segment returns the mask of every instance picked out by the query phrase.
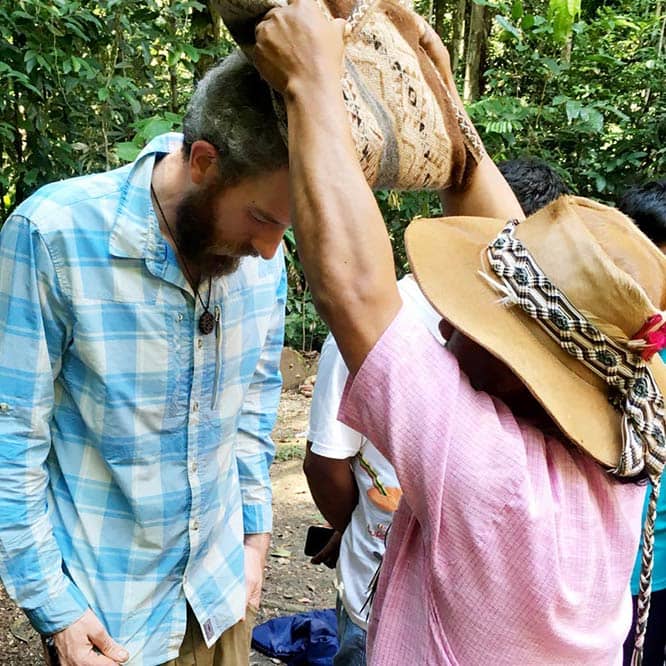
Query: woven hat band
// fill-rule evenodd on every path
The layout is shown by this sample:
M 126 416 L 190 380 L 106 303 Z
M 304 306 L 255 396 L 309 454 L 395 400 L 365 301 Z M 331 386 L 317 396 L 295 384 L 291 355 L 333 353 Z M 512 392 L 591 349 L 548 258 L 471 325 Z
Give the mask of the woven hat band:
M 575 307 L 563 292 L 546 276 L 525 246 L 514 234 L 518 222 L 512 219 L 488 246 L 487 257 L 489 265 L 499 282 L 482 273 L 495 289 L 504 295 L 501 301 L 504 305 L 517 305 L 539 325 L 564 350 L 604 380 L 609 388 L 609 399 L 622 415 L 623 451 L 617 465 L 610 473 L 623 478 L 638 476 L 644 469 L 652 482 L 661 476 L 666 458 L 666 427 L 664 421 L 664 399 L 646 362 L 637 351 L 627 344 L 629 340 L 612 339 L 589 321 L 589 317 Z

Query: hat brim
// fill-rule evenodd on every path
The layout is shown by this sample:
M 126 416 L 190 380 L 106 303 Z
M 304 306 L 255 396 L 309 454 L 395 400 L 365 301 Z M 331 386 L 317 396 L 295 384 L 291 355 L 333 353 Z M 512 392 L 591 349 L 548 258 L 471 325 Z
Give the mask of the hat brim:
M 499 304 L 499 295 L 479 275 L 485 250 L 506 224 L 506 220 L 472 217 L 452 217 L 432 219 L 417 219 L 410 224 L 405 235 L 407 254 L 414 274 L 422 290 L 435 309 L 458 330 L 494 355 L 508 366 L 542 405 L 565 435 L 577 446 L 584 450 L 600 463 L 611 468 L 617 466 L 622 449 L 621 416 L 608 402 L 608 387 L 603 381 L 565 351 L 532 320 L 517 307 L 507 308 Z M 649 366 L 662 393 L 666 393 L 666 368 L 657 356 Z

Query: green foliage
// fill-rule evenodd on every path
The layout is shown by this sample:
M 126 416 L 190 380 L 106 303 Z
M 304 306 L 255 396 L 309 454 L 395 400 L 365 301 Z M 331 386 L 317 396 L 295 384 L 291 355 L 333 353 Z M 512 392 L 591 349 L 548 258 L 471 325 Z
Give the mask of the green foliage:
M 553 38 L 555 42 L 563 43 L 567 41 L 571 35 L 574 23 L 580 15 L 581 11 L 581 0 L 550 0 L 548 8 L 548 18 L 553 28 Z
M 404 276 L 409 271 L 409 267 L 403 241 L 404 233 L 408 225 L 416 217 L 436 217 L 442 214 L 441 204 L 436 193 L 432 192 L 401 192 L 394 190 L 376 192 L 376 198 L 387 227 L 393 248 L 396 271 L 398 279 Z
M 275 459 L 274 457 L 275 462 L 285 462 L 293 460 L 303 460 L 305 457 L 306 449 L 305 442 L 295 442 L 285 443 L 279 442 L 276 444 Z
M 234 48 L 225 32 L 219 33 L 205 2 L 190 0 L 15 0 L 0 4 L 0 157 L 0 219 L 41 184 L 70 176 L 107 169 L 133 159 L 155 134 L 177 129 L 193 84 L 210 63 Z M 612 202 L 626 186 L 666 174 L 666 62 L 664 56 L 665 13 L 662 0 L 472 0 L 486 7 L 491 26 L 481 98 L 469 110 L 495 160 L 528 154 L 541 157 L 557 168 L 575 192 Z M 287 343 L 305 351 L 319 348 L 327 330 L 317 314 L 296 253 L 292 233 L 285 238 L 289 281 L 286 328 Z M 387 191 L 376 194 L 393 243 L 398 277 L 409 269 L 401 237 L 411 218 L 442 214 L 435 194 Z M 416 0 L 417 11 L 431 20 L 442 0 Z
M 526 154 L 540 157 L 560 169 L 573 190 L 583 195 L 613 201 L 628 185 L 664 175 L 666 168 L 666 111 L 664 104 L 666 89 L 666 67 L 660 37 L 664 16 L 657 16 L 654 3 L 644 3 L 640 8 L 625 0 L 601 6 L 584 20 L 575 20 L 581 7 L 571 0 L 551 1 L 548 8 L 535 2 L 530 9 L 517 1 L 500 5 L 490 52 L 484 97 L 469 108 L 490 152 L 497 161 Z
M 317 313 L 298 258 L 292 229 L 285 234 L 285 252 L 289 282 L 289 292 L 286 312 L 285 333 L 286 344 L 302 351 L 319 350 L 328 332 L 328 328 Z M 409 269 L 403 241 L 404 232 L 409 223 L 416 217 L 435 217 L 442 214 L 441 204 L 435 192 L 400 192 L 395 190 L 377 191 L 376 199 L 387 226 L 393 249 L 397 278 L 401 278 Z
M 170 112 L 165 112 L 162 116 L 158 115 L 138 120 L 131 125 L 135 132 L 132 141 L 118 142 L 114 148 L 118 159 L 122 162 L 130 162 L 136 159 L 143 147 L 154 138 L 164 133 L 175 131 L 180 127 L 182 120 L 182 115 Z
M 298 257 L 292 228 L 286 232 L 284 239 L 284 245 L 289 287 L 285 321 L 285 342 L 288 346 L 305 351 L 319 350 L 328 332 L 328 328 L 318 315 L 312 300 L 312 295 L 304 275 L 302 266 Z
M 0 4 L 0 80 L 4 94 L 0 98 L 0 154 L 3 160 L 0 175 L 0 216 L 41 185 L 53 180 L 113 167 L 130 158 L 129 142 L 137 143 L 148 134 L 144 124 L 162 122 L 170 128 L 179 124 L 176 116 L 181 114 L 191 88 L 196 63 L 202 55 L 223 54 L 230 48 L 229 43 L 198 48 L 192 45 L 191 16 L 205 6 L 192 0 L 146 0 L 139 2 L 124 0 L 18 0 Z

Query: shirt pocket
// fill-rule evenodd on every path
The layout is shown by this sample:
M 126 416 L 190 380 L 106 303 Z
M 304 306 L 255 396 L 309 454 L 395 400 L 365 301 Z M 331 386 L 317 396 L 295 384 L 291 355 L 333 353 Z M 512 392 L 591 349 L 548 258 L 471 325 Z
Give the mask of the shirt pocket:
M 251 381 L 269 332 L 276 305 L 276 287 L 274 281 L 265 279 L 253 285 L 245 285 L 227 292 L 221 304 L 221 321 L 225 366 L 225 375 L 239 378 L 241 384 L 246 385 Z
M 165 428 L 165 422 L 176 396 L 179 377 L 179 359 L 175 357 L 175 320 L 173 312 L 164 304 L 124 303 L 97 300 L 78 307 L 73 340 L 64 360 L 63 375 L 90 436 L 108 460 L 131 459 L 159 453 L 161 436 Z

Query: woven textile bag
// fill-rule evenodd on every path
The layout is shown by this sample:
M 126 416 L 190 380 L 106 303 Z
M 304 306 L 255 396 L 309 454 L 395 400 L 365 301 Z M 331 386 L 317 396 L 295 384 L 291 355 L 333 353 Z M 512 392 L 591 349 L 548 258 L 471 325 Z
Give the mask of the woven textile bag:
M 455 104 L 439 74 L 419 44 L 419 18 L 410 7 L 396 0 L 361 0 L 358 4 L 345 0 L 316 0 L 329 17 L 347 19 L 349 26 L 346 39 L 343 93 L 359 158 L 367 180 L 373 188 L 430 189 L 458 188 L 462 186 L 480 158 L 482 145 L 475 131 Z M 268 10 L 284 3 L 279 0 L 215 0 L 214 5 L 237 44 L 251 56 L 255 25 Z M 284 107 L 275 95 L 277 114 L 286 137 Z

